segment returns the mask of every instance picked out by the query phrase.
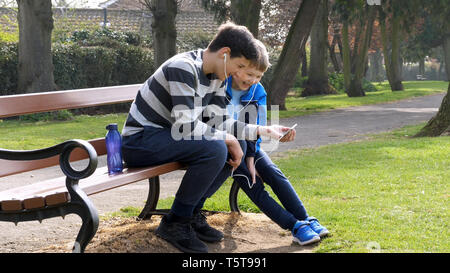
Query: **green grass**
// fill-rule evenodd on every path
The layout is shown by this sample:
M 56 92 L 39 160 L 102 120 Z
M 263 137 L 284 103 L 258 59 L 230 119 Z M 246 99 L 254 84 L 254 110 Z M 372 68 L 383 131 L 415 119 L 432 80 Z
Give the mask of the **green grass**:
M 387 252 L 450 252 L 449 229 L 450 218 L 449 211 L 450 151 L 450 137 L 426 138 L 411 138 L 424 124 L 414 126 L 410 126 L 388 133 L 373 135 L 371 140 L 351 143 L 331 145 L 318 148 L 297 150 L 280 159 L 274 161 L 290 180 L 309 214 L 316 217 L 331 231 L 332 235 L 324 239 L 313 251 L 318 252 L 370 252 L 374 251 Z M 216 211 L 229 211 L 228 196 L 232 180 L 228 179 L 222 187 L 205 203 L 205 209 Z M 240 210 L 248 212 L 261 212 L 241 191 L 239 197 Z M 173 201 L 173 197 L 160 200 L 157 208 L 170 208 Z M 277 200 L 270 188 L 266 187 L 272 196 Z
M 110 123 L 118 123 L 119 127 L 121 128 L 126 118 L 126 114 L 108 114 L 110 115 L 92 116 L 76 116 L 73 120 L 65 121 L 26 122 L 14 120 L 0 122 L 0 147 L 4 149 L 21 149 L 25 150 L 43 148 L 55 145 L 69 139 L 82 139 L 87 140 L 106 136 L 106 131 L 105 127 Z
M 331 145 L 313 149 L 304 149 L 292 152 L 286 157 L 275 161 L 290 180 L 310 215 L 317 217 L 332 233 L 331 237 L 324 239 L 314 250 L 318 252 L 369 252 L 371 244 L 380 245 L 382 252 L 450 252 L 449 235 L 449 210 L 450 152 L 450 137 L 426 138 L 409 138 L 404 135 L 412 135 L 424 125 L 420 125 L 385 134 L 374 136 L 372 140 L 346 144 Z M 230 210 L 227 201 L 231 179 L 206 203 L 206 209 L 224 211 Z M 259 211 L 248 199 L 240 197 L 241 209 L 254 212 Z
M 274 160 L 288 177 L 299 195 L 310 215 L 315 216 L 332 232 L 332 236 L 323 240 L 314 250 L 318 252 L 370 252 L 370 245 L 379 245 L 382 252 L 450 252 L 449 237 L 449 213 L 450 149 L 450 137 L 426 138 L 408 138 L 423 126 L 423 124 L 375 136 L 371 140 L 344 144 L 331 145 L 313 149 L 304 149 L 289 153 L 285 158 Z M 71 138 L 90 139 L 104 136 L 106 132 L 105 125 L 115 122 L 122 126 L 127 114 L 96 116 L 78 116 L 69 121 L 45 122 L 0 121 L 0 147 L 10 149 L 33 149 L 47 147 Z M 296 103 L 308 105 L 318 111 L 335 107 L 344 107 L 348 102 L 366 104 L 371 102 L 358 101 L 369 98 L 373 94 L 373 103 L 401 99 L 410 94 L 421 95 L 445 91 L 447 82 L 405 82 L 405 92 L 378 91 L 369 93 L 365 98 L 350 98 L 338 96 L 317 97 L 288 102 L 288 107 Z M 205 208 L 211 210 L 228 211 L 228 194 L 231 184 L 230 178 L 225 184 L 206 204 Z M 257 207 L 240 195 L 241 210 L 258 212 Z M 159 202 L 159 208 L 170 208 L 173 197 Z M 140 210 L 128 207 L 118 214 L 135 215 Z M 382 84 L 379 89 L 383 89 L 386 84 Z M 300 109 L 296 114 L 303 113 Z
M 412 81 L 403 83 L 405 91 L 392 92 L 388 83 L 384 82 L 380 84 L 375 84 L 378 91 L 370 92 L 366 92 L 366 96 L 362 97 L 349 98 L 346 94 L 328 95 L 305 97 L 290 97 L 286 98 L 287 111 L 280 111 L 279 116 L 280 118 L 284 118 L 303 115 L 326 110 L 346 107 L 383 103 L 409 98 L 434 94 L 447 91 L 448 86 L 448 82 L 440 81 Z
M 140 213 L 142 211 L 142 207 L 140 208 L 131 206 L 127 206 L 122 208 L 118 211 L 107 213 L 105 215 L 101 215 L 100 218 L 101 219 L 108 219 L 112 217 L 137 217 Z

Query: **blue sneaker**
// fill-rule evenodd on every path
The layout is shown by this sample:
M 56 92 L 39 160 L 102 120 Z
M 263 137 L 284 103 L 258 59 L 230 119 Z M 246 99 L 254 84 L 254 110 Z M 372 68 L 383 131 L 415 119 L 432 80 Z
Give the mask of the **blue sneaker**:
M 311 229 L 310 224 L 308 221 L 297 221 L 292 230 L 293 237 L 294 235 L 293 241 L 298 243 L 302 246 L 320 241 L 320 238 L 318 234 Z
M 315 232 L 321 237 L 327 236 L 330 232 L 318 222 L 318 220 L 314 217 L 309 217 L 305 220 L 308 221 L 310 224 L 311 229 Z

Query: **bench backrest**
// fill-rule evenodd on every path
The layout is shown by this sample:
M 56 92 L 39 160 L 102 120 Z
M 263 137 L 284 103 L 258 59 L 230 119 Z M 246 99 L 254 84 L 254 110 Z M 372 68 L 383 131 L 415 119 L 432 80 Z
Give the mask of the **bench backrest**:
M 133 85 L 129 85 L 72 90 L 25 94 L 6 96 L 0 96 L 0 118 L 10 117 L 27 114 L 52 111 L 67 109 L 72 109 L 129 102 L 133 101 L 141 85 L 140 83 Z M 12 161 L 0 159 L 0 177 L 52 166 L 59 164 L 59 157 L 55 156 L 47 159 L 28 161 Z M 106 154 L 106 150 L 104 138 L 97 138 L 99 139 L 89 140 L 96 150 L 99 156 Z M 81 149 L 75 149 L 71 155 L 71 161 L 75 161 L 87 158 L 87 153 Z M 68 135 L 68 140 L 72 137 Z

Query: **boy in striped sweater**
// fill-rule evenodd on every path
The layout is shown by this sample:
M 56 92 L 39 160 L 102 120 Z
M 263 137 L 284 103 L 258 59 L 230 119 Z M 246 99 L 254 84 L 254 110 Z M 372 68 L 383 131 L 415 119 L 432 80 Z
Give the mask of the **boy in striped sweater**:
M 241 145 L 237 139 L 257 140 L 259 134 L 277 139 L 290 128 L 281 126 L 261 126 L 248 124 L 235 120 L 227 114 L 224 85 L 225 79 L 232 74 L 245 69 L 257 61 L 259 54 L 253 35 L 243 26 L 228 23 L 221 26 L 215 36 L 206 49 L 200 49 L 176 55 L 163 63 L 141 87 L 131 107 L 122 131 L 123 141 L 122 149 L 124 161 L 131 167 L 156 165 L 177 161 L 188 166 L 175 197 L 170 213 L 162 218 L 156 234 L 184 252 L 208 252 L 208 247 L 201 241 L 216 242 L 223 240 L 223 233 L 209 226 L 204 215 L 200 211 L 206 199 L 214 193 L 240 164 L 243 156 Z

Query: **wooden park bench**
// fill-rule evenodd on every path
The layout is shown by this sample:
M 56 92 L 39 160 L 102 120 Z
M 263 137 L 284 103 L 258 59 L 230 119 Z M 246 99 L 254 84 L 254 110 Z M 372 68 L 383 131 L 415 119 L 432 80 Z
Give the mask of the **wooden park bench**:
M 160 189 L 159 175 L 182 169 L 183 165 L 177 162 L 173 162 L 157 166 L 152 166 L 140 168 L 125 168 L 122 174 L 108 176 L 107 167 L 97 167 L 98 157 L 107 153 L 104 138 L 89 140 L 72 139 L 51 147 L 29 151 L 0 149 L 0 178 L 16 174 L 49 167 L 59 165 L 65 176 L 5 190 L 0 192 L 0 221 L 6 221 L 15 223 L 36 220 L 40 222 L 44 219 L 72 214 L 78 214 L 82 220 L 82 225 L 78 234 L 72 252 L 84 252 L 86 247 L 97 231 L 99 220 L 97 210 L 88 196 L 140 181 L 149 179 L 149 188 L 147 201 L 138 218 L 143 219 L 148 219 L 153 215 L 167 213 L 167 210 L 156 210 Z M 131 85 L 27 94 L 7 96 L 0 96 L 0 119 L 27 114 L 114 104 L 133 101 L 141 84 Z M 239 211 L 237 204 L 238 184 L 234 183 L 230 192 L 229 202 L 232 211 Z M 74 169 L 71 163 L 80 160 L 87 160 L 87 166 L 81 170 Z

